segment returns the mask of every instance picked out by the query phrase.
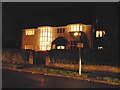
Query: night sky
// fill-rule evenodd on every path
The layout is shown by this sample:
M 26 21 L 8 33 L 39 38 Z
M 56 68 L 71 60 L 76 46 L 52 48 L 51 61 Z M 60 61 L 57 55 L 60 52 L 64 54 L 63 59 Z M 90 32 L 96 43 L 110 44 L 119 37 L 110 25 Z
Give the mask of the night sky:
M 96 17 L 98 21 L 98 27 L 107 31 L 107 35 L 108 37 L 112 42 L 117 44 L 117 40 L 118 34 L 117 36 L 118 30 L 118 3 L 109 3 L 111 2 L 104 3 L 106 2 L 101 3 L 97 3 L 89 2 L 91 3 L 86 2 L 84 3 L 80 2 L 70 3 L 71 2 L 64 3 L 66 2 L 62 3 L 58 2 L 59 3 L 51 2 L 52 3 L 46 2 L 45 3 L 39 2 L 34 2 L 36 3 L 30 2 L 32 3 L 28 2 L 3 2 L 2 5 L 2 37 L 3 41 L 15 40 L 21 42 L 21 34 L 23 29 L 26 28 L 36 28 L 42 25 L 58 26 L 65 25 L 73 23 L 79 23 L 90 24 L 95 25 Z

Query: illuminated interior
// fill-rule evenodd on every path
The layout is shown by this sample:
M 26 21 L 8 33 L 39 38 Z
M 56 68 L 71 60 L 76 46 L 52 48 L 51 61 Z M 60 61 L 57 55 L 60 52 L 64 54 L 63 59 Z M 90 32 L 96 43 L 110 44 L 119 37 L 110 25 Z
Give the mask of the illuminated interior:
M 33 50 L 33 45 L 25 45 L 25 49 L 29 49 Z
M 26 30 L 25 35 L 34 35 L 35 31 L 33 29 L 31 30 Z
M 71 25 L 70 26 L 70 30 L 71 32 L 78 31 L 83 31 L 83 29 L 82 25 L 78 24 L 73 24 Z
M 76 33 L 75 31 L 74 36 L 78 36 L 79 35 L 77 31 Z
M 103 49 L 102 45 L 101 47 L 98 47 L 98 49 Z
M 57 49 L 65 49 L 65 46 L 57 46 Z
M 40 30 L 40 48 L 38 48 L 42 51 L 50 50 L 51 49 L 52 35 L 52 30 L 51 29 L 53 28 L 49 27 L 41 27 Z
M 103 37 L 105 35 L 105 31 L 96 31 L 96 37 Z
M 55 49 L 56 45 L 54 44 L 53 43 L 52 49 Z

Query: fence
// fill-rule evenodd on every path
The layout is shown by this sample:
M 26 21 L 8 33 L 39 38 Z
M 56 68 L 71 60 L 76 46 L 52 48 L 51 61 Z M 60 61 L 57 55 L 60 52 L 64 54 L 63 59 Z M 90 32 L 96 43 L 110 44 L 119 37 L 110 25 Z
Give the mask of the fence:
M 84 52 L 84 50 L 82 50 L 82 64 L 89 65 L 99 65 L 114 66 L 119 66 L 118 64 L 118 60 L 117 55 L 115 52 L 114 55 L 108 50 L 89 50 L 88 52 Z M 77 48 L 76 50 L 72 50 L 68 49 L 70 50 L 52 50 L 49 52 L 50 56 L 50 62 L 53 63 L 60 63 L 73 64 L 77 64 L 79 59 L 78 56 L 78 52 Z
M 2 60 L 5 61 L 9 61 L 9 62 L 13 61 L 18 62 L 29 63 L 30 57 L 34 60 L 33 61 L 33 64 L 39 64 L 37 65 L 45 64 L 45 60 L 48 55 L 50 58 L 50 62 L 52 63 L 56 63 L 73 64 L 78 64 L 79 59 L 78 56 L 78 51 L 77 49 L 73 50 L 70 49 L 66 50 L 51 50 L 48 52 L 37 52 L 29 50 L 25 50 L 13 49 L 3 49 L 2 54 Z M 98 50 L 100 51 L 96 50 L 91 50 L 87 52 L 86 53 L 83 49 L 82 51 L 82 64 L 95 65 L 100 65 L 115 66 L 119 66 L 118 58 L 116 53 L 114 52 L 109 51 L 111 50 Z M 30 52 L 32 52 L 31 57 L 30 54 Z

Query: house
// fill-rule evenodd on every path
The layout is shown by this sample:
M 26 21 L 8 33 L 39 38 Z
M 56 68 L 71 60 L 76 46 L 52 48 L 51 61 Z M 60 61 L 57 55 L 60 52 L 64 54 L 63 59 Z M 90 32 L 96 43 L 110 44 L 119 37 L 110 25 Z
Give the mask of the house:
M 78 39 L 72 37 L 71 34 L 72 33 L 77 36 L 78 34 L 82 34 L 82 33 L 84 34 L 83 37 L 83 44 L 86 45 L 85 40 L 87 40 L 88 40 L 88 44 L 90 48 L 93 48 L 93 36 L 92 32 L 93 28 L 92 25 L 88 25 L 79 23 L 77 24 L 69 24 L 65 26 L 54 27 L 52 26 L 41 26 L 37 28 L 24 29 L 22 35 L 22 43 L 21 48 L 24 49 L 30 49 L 36 51 L 48 51 L 52 49 L 76 49 L 77 47 L 76 43 L 80 42 L 79 41 Z M 95 37 L 98 37 L 98 33 L 97 31 L 97 36 Z M 86 37 L 86 39 L 84 37 L 85 35 Z M 101 33 L 100 34 L 101 36 Z

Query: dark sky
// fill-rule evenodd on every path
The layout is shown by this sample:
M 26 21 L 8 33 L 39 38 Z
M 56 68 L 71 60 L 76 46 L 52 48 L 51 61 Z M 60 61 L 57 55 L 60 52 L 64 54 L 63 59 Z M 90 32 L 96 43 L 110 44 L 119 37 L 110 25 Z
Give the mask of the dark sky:
M 82 23 L 95 25 L 95 20 L 97 17 L 98 21 L 98 26 L 99 24 L 100 28 L 106 29 L 108 33 L 108 36 L 111 37 L 110 39 L 116 40 L 117 36 L 118 28 L 118 3 L 109 3 L 111 2 L 104 3 L 106 2 L 101 3 L 97 3 L 89 2 L 91 3 L 86 2 L 84 3 L 80 2 L 70 3 L 71 2 L 63 3 L 56 3 L 50 2 L 52 3 L 44 2 L 46 3 L 38 2 L 34 2 L 36 3 L 30 2 L 16 2 L 18 3 L 12 2 L 3 2 L 2 5 L 2 26 L 3 30 L 2 31 L 2 35 L 4 40 L 20 40 L 21 38 L 22 29 L 27 28 L 31 28 L 38 27 L 42 25 L 46 25 L 57 26 L 66 25 L 72 23 Z

